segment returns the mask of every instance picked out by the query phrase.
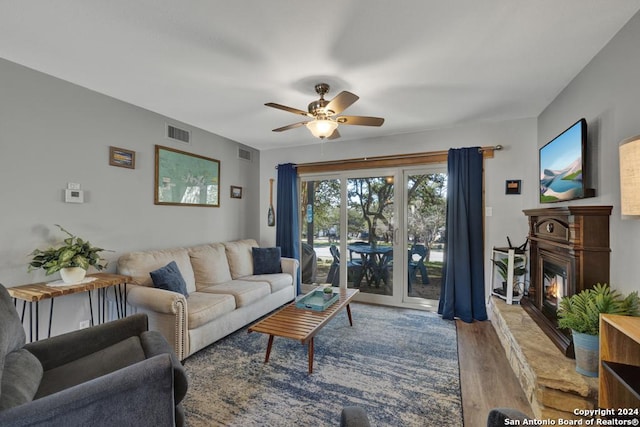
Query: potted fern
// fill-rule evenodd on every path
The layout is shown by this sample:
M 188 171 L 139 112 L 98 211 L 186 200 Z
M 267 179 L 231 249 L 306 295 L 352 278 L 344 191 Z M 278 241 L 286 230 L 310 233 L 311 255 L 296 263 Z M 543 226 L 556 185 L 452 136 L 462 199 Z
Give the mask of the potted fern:
M 100 271 L 105 268 L 107 264 L 103 262 L 99 253 L 106 250 L 101 248 L 93 246 L 90 242 L 72 234 L 61 226 L 56 224 L 59 229 L 69 236 L 63 240 L 63 244 L 43 250 L 36 249 L 30 254 L 33 258 L 28 267 L 29 272 L 38 269 L 44 269 L 47 276 L 60 271 L 61 277 L 65 283 L 77 283 L 83 280 L 89 267 L 92 266 Z
M 606 284 L 597 284 L 591 289 L 587 289 L 561 300 L 558 312 L 558 327 L 571 330 L 575 350 L 576 364 L 576 371 L 586 376 L 598 377 L 599 352 L 599 329 L 601 313 L 635 316 L 640 316 L 640 301 L 637 291 L 624 297 L 617 291 L 613 290 Z
M 493 259 L 491 260 L 496 267 L 502 279 L 502 290 L 501 294 L 506 297 L 507 291 L 508 267 L 508 258 L 500 258 L 496 260 Z M 527 271 L 524 259 L 517 257 L 515 259 L 514 257 L 513 275 L 514 278 L 524 275 Z M 493 290 L 499 293 L 500 288 Z M 514 297 L 516 292 L 514 285 Z

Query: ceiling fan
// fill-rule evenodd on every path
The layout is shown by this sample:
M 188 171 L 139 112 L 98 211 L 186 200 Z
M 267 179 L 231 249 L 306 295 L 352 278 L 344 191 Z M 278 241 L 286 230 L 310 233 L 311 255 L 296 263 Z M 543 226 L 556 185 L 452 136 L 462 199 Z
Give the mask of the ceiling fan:
M 320 83 L 315 86 L 315 91 L 320 95 L 320 99 L 312 102 L 308 105 L 308 111 L 305 111 L 275 103 L 267 103 L 264 105 L 308 117 L 314 120 L 299 122 L 272 130 L 275 132 L 280 132 L 305 125 L 315 137 L 322 139 L 335 139 L 341 137 L 337 129 L 339 124 L 349 125 L 380 126 L 384 123 L 384 118 L 361 116 L 336 116 L 358 100 L 359 96 L 347 91 L 342 91 L 330 101 L 324 100 L 324 95 L 329 92 L 330 86 L 325 83 Z

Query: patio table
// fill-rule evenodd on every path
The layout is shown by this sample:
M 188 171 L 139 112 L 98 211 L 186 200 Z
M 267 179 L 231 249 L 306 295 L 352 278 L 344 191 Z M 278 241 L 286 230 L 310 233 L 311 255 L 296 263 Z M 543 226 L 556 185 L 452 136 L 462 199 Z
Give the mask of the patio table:
M 359 254 L 362 259 L 363 269 L 362 276 L 364 276 L 368 285 L 374 284 L 375 286 L 379 286 L 381 279 L 384 280 L 388 267 L 388 260 L 393 252 L 393 247 L 387 246 L 356 245 L 348 245 L 347 248 L 353 252 Z M 359 283 L 354 284 L 358 286 L 362 278 L 360 277 Z

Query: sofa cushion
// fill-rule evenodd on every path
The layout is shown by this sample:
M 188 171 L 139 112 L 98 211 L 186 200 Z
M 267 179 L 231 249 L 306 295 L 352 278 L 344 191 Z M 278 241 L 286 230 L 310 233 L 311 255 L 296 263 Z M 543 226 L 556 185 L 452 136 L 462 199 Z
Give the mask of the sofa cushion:
M 175 248 L 173 249 L 137 252 L 132 252 L 125 254 L 118 259 L 118 272 L 121 274 L 131 276 L 133 284 L 151 287 L 153 284 L 149 273 L 166 265 L 171 261 L 175 261 L 186 283 L 187 291 L 190 293 L 196 290 L 194 274 L 187 249 L 183 248 Z
M 271 274 L 282 273 L 281 260 L 281 251 L 280 247 L 264 248 L 254 247 L 252 248 L 253 268 L 253 275 Z
M 186 288 L 186 283 L 175 261 L 171 261 L 169 264 L 159 269 L 150 272 L 154 287 L 183 294 L 187 298 L 189 295 Z
M 214 244 L 197 246 L 188 249 L 189 254 L 195 277 L 196 288 L 201 288 L 225 282 L 232 280 L 228 262 L 224 245 L 219 242 Z
M 40 384 L 43 374 L 43 368 L 40 362 L 35 356 L 25 349 L 20 349 L 9 353 L 5 356 L 0 385 L 0 411 L 2 411 L 32 401 Z
M 235 299 L 236 307 L 241 307 L 249 305 L 254 302 L 258 301 L 267 296 L 271 293 L 270 285 L 266 282 L 256 282 L 241 280 L 233 280 L 233 281 L 204 288 L 201 292 L 216 294 L 231 294 Z
M 51 394 L 91 380 L 131 365 L 145 359 L 145 355 L 138 336 L 133 336 L 97 352 L 44 372 L 40 386 L 35 398 L 43 397 Z
M 292 275 L 285 273 L 280 273 L 278 274 L 268 274 L 247 276 L 242 278 L 240 280 L 259 282 L 266 282 L 270 284 L 271 288 L 271 292 L 274 293 L 278 291 L 288 287 L 292 287 L 293 283 Z
M 251 239 L 224 243 L 232 279 L 235 279 L 253 274 L 253 264 L 252 247 L 258 247 L 257 241 Z
M 225 314 L 233 311 L 236 307 L 235 298 L 229 294 L 217 294 L 207 293 L 203 291 L 199 291 L 190 294 L 188 302 L 187 323 L 189 329 L 195 329 Z

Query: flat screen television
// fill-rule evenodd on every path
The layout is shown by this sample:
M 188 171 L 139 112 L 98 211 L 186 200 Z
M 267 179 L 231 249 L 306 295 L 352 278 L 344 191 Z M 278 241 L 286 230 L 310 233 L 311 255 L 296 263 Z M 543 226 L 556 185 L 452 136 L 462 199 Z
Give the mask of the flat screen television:
M 540 203 L 562 202 L 585 197 L 586 193 L 584 178 L 587 125 L 586 121 L 583 117 L 541 148 L 539 152 L 540 180 Z

